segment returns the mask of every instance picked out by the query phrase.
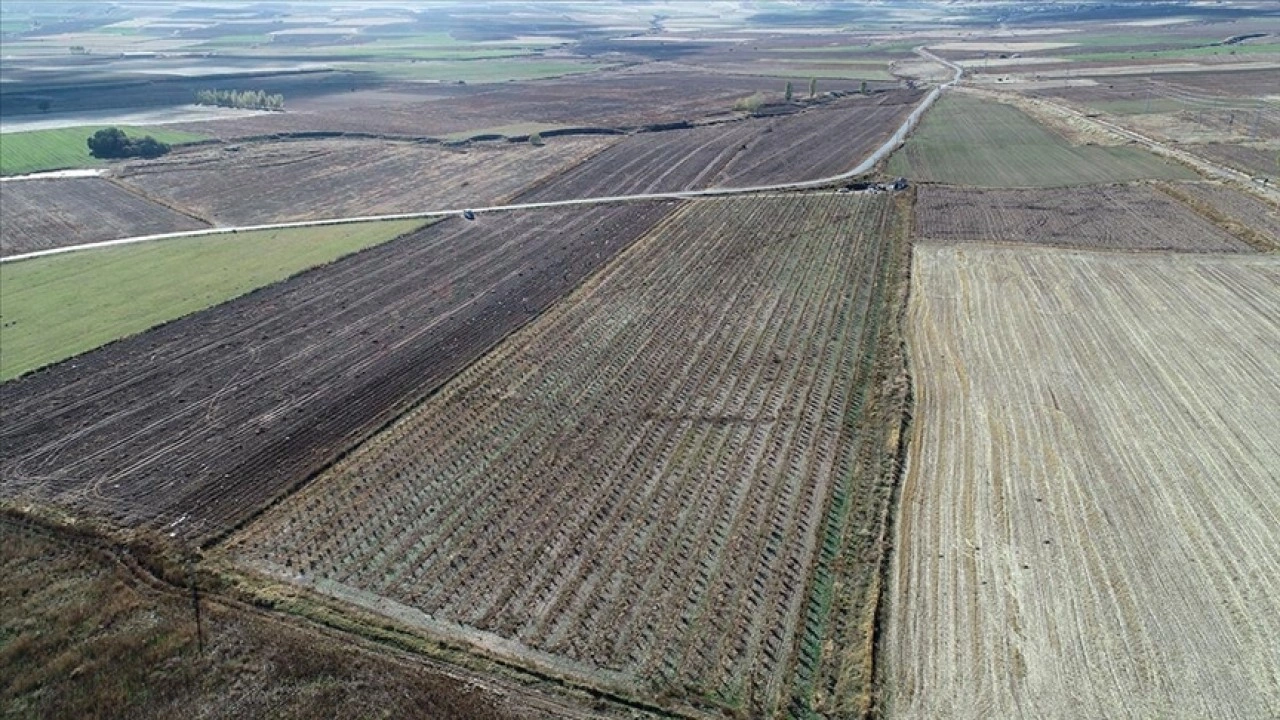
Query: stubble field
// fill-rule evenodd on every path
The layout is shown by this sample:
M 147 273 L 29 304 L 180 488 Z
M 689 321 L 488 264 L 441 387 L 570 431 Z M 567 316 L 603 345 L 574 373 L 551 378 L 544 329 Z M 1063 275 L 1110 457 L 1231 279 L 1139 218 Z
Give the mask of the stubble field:
M 1280 260 L 1272 256 L 1136 255 L 1024 248 L 917 247 L 908 328 L 918 402 L 899 515 L 884 669 L 887 718 L 1085 717 L 1258 718 L 1280 715 L 1280 485 L 1280 389 L 1273 366 L 1280 343 Z
M 1096 186 L 1067 189 L 986 189 L 926 186 L 918 190 L 916 237 L 931 243 L 985 242 L 990 243 L 1019 243 L 1060 247 L 1103 248 L 1127 250 L 1171 250 L 1201 252 L 1249 252 L 1253 248 L 1166 194 L 1145 185 Z
M 168 525 L 188 539 L 208 539 L 256 512 L 261 505 L 298 483 L 406 409 L 508 334 L 540 313 L 672 210 L 666 203 L 479 216 L 476 221 L 449 220 L 225 303 L 0 385 L 0 498 L 21 502 L 51 503 L 128 525 Z
M 888 491 L 878 457 L 897 421 L 876 366 L 901 266 L 893 198 L 826 195 L 701 201 L 674 216 L 566 302 L 467 369 L 419 407 L 231 539 L 228 552 L 250 568 L 336 596 L 497 656 L 613 692 L 688 711 L 773 716 L 786 712 L 861 712 L 868 698 L 871 628 Z
M 374 215 L 493 204 L 504 202 L 540 178 L 556 174 L 609 146 L 615 137 L 550 138 L 542 148 L 525 143 L 486 143 L 453 150 L 437 146 L 364 140 L 321 140 L 242 144 L 233 152 L 222 146 L 199 148 L 152 161 L 129 163 L 119 171 L 123 182 L 226 224 L 251 224 L 362 215 Z
M 0 184 L 0 204 L 4 205 L 0 218 L 0 257 L 56 247 L 141 235 L 199 229 L 207 226 L 204 222 L 133 194 L 105 180 L 97 178 L 25 180 Z

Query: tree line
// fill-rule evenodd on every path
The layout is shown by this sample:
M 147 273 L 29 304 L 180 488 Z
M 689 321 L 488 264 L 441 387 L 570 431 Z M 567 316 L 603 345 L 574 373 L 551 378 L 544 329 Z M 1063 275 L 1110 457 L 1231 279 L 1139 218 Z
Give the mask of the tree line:
M 196 92 L 196 104 L 247 109 L 276 110 L 283 110 L 284 98 L 283 94 L 269 94 L 262 90 L 218 90 L 200 90 Z

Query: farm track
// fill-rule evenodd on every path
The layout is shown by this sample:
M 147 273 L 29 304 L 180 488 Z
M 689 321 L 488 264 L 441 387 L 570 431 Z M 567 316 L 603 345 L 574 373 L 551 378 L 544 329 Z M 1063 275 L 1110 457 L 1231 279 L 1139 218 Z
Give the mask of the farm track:
M 250 567 L 434 628 L 446 622 L 480 650 L 542 666 L 623 695 L 641 692 L 679 707 L 774 716 L 793 701 L 793 671 L 805 627 L 820 633 L 830 608 L 809 603 L 815 565 L 838 559 L 818 552 L 830 531 L 843 538 L 844 516 L 828 523 L 828 503 L 837 490 L 876 519 L 887 497 L 858 465 L 864 446 L 882 435 L 857 428 L 858 406 L 873 374 L 893 235 L 893 199 L 826 195 L 702 201 L 673 217 L 570 299 L 466 369 L 425 403 L 229 540 L 226 551 Z M 841 550 L 847 578 L 875 572 L 876 563 Z
M 653 203 L 570 212 L 550 210 L 492 219 L 440 224 L 0 386 L 0 461 L 5 469 L 4 498 L 46 501 L 106 516 L 125 525 L 174 525 L 184 537 L 203 541 L 224 532 L 331 461 L 552 303 L 671 211 L 668 205 Z
M 1145 255 L 1018 248 L 920 246 L 915 252 L 908 330 L 918 400 L 900 508 L 884 672 L 886 718 L 1082 717 L 1259 718 L 1280 715 L 1280 622 L 1280 488 L 1274 470 L 1280 466 L 1280 390 L 1272 365 L 1280 343 L 1280 264 L 1274 256 Z

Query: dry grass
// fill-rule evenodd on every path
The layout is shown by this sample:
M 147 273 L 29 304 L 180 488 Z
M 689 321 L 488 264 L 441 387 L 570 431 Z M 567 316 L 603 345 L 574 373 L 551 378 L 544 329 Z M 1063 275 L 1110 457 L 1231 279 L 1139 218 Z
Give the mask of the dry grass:
M 1280 333 L 1280 259 L 1272 256 L 1127 255 L 1024 248 L 1014 250 L 967 247 L 917 247 L 908 332 L 919 400 L 899 519 L 884 673 L 887 717 L 896 718 L 1260 718 L 1280 715 L 1280 560 L 1280 435 L 1280 389 L 1273 370 Z
M 5 516 L 0 518 L 0 657 L 0 713 L 8 717 L 73 718 L 330 718 L 334 717 L 543 718 L 545 713 L 522 710 L 518 698 L 506 698 L 408 661 L 376 655 L 354 645 L 202 595 L 204 654 L 199 652 L 190 596 L 121 563 L 121 551 L 93 541 L 63 539 L 47 529 L 30 527 Z

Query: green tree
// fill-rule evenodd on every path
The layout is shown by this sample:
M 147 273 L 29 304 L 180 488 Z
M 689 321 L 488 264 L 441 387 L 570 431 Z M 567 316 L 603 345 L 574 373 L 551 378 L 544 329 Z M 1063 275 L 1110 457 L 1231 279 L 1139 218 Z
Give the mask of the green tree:
M 809 86 L 809 98 L 812 99 L 816 97 L 817 89 L 817 77 L 810 79 Z
M 535 147 L 541 147 L 545 145 L 545 141 L 543 139 L 540 133 L 534 132 L 529 136 L 528 140 L 531 145 Z
M 785 87 L 784 94 L 784 98 L 785 102 L 789 103 L 792 101 L 793 91 L 792 81 L 787 81 Z
M 860 93 L 864 95 L 868 95 L 868 85 L 867 81 L 863 80 L 860 85 Z

